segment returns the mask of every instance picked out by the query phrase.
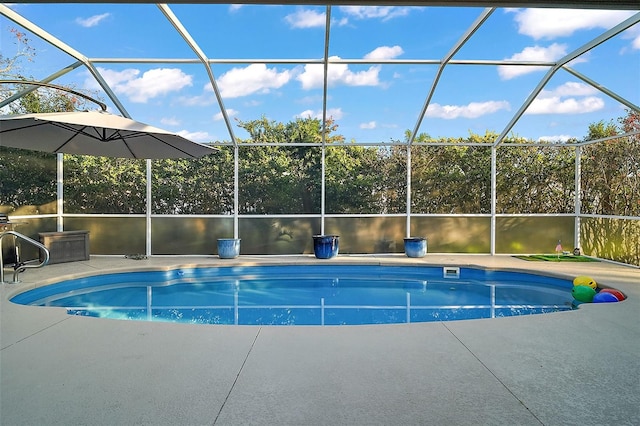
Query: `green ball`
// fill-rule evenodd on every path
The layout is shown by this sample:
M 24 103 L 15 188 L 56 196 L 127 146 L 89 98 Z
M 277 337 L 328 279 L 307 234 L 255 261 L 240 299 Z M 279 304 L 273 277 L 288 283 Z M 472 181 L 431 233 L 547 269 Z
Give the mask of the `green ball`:
M 590 303 L 592 302 L 594 297 L 596 293 L 594 289 L 588 286 L 584 285 L 573 286 L 572 292 L 572 296 L 577 300 L 581 302 Z

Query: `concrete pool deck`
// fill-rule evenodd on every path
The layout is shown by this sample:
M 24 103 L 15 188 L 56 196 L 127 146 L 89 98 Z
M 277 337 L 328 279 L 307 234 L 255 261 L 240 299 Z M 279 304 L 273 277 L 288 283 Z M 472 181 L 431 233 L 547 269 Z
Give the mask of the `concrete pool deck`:
M 242 256 L 234 260 L 214 257 L 155 257 L 141 261 L 111 257 L 93 257 L 88 261 L 51 265 L 21 274 L 22 284 L 2 284 L 0 303 L 0 425 L 522 425 L 640 425 L 640 269 L 606 262 L 588 263 L 529 262 L 506 256 L 428 254 L 425 258 L 411 259 L 401 255 L 342 256 L 327 261 L 303 255 L 282 257 Z M 56 277 L 164 266 L 307 263 L 330 263 L 423 264 L 445 266 L 477 266 L 542 271 L 571 278 L 587 274 L 604 285 L 622 290 L 629 298 L 621 303 L 584 305 L 576 311 L 495 319 L 371 326 L 218 326 L 110 320 L 67 315 L 64 309 L 20 306 L 7 301 L 15 293 Z

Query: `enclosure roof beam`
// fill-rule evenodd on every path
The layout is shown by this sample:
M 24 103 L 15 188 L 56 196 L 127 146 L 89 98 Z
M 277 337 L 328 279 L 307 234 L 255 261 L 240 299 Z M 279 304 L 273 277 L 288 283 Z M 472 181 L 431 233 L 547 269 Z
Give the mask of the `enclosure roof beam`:
M 30 21 L 3 4 L 0 4 L 0 13 L 17 24 L 30 31 L 37 36 L 84 64 L 100 85 L 117 107 L 126 117 L 130 118 L 123 105 L 89 59 L 89 58 Z
M 322 144 L 326 144 L 327 118 L 327 107 L 328 85 L 329 48 L 331 21 L 331 6 L 327 6 L 325 17 L 326 21 L 325 26 L 324 49 L 323 68 L 324 71 L 323 80 L 322 114 Z
M 491 15 L 495 10 L 495 8 L 486 8 L 471 25 L 445 56 L 443 57 L 441 61 L 423 106 L 419 114 L 415 125 L 413 131 L 410 136 L 408 143 L 410 145 L 414 142 L 420 127 L 439 81 L 440 77 L 446 66 L 452 58 L 464 45 Z
M 640 22 L 640 12 L 634 15 L 595 38 L 562 58 L 548 71 L 518 110 L 498 137 L 494 143 L 494 146 L 501 144 L 505 137 L 513 128 L 518 121 L 533 102 L 556 72 L 559 69 L 568 63 L 634 25 Z
M 208 59 L 204 52 L 194 40 L 178 18 L 166 4 L 157 4 L 157 6 L 184 40 L 198 57 L 201 63 L 204 65 L 209 77 L 210 83 L 214 92 L 230 137 L 234 144 L 237 143 L 229 117 L 227 112 L 215 77 Z
M 576 143 L 576 145 L 581 146 L 589 145 L 597 143 L 604 142 L 611 140 L 617 140 L 615 139 L 625 138 L 633 136 L 640 135 L 640 130 L 636 130 L 624 133 L 606 137 Z
M 631 109 L 637 112 L 640 112 L 640 107 L 634 104 L 630 101 L 620 96 L 616 93 L 612 91 L 604 86 L 589 78 L 575 70 L 567 66 L 563 66 L 562 68 L 571 74 L 600 91 Z
M 214 64 L 252 64 L 256 63 L 271 64 L 324 64 L 325 59 L 309 58 L 209 58 L 207 63 Z M 355 64 L 364 65 L 368 64 L 375 65 L 379 64 L 384 65 L 440 65 L 443 59 L 377 59 L 343 58 L 332 57 L 327 60 L 328 64 Z M 92 63 L 121 63 L 125 64 L 136 63 L 165 64 L 197 64 L 201 63 L 201 59 L 189 58 L 89 58 Z M 509 65 L 532 66 L 541 66 L 550 67 L 555 65 L 555 61 L 543 61 L 515 60 L 507 59 L 503 60 L 487 59 L 452 59 L 447 62 L 451 65 L 471 65 L 475 66 L 480 65 Z
M 76 61 L 76 62 L 43 79 L 38 82 L 44 84 L 49 83 L 53 81 L 59 77 L 77 68 L 84 64 L 80 61 Z M 19 91 L 13 95 L 1 101 L 0 102 L 0 108 L 1 108 L 22 97 L 33 91 L 37 90 L 40 86 L 32 85 Z
M 593 9 L 638 10 L 638 0 L 561 0 L 557 1 L 549 0 L 394 0 L 313 0 L 301 2 L 300 0 L 234 0 L 233 3 L 242 4 L 285 5 L 294 5 L 298 6 L 302 4 L 322 6 L 331 5 L 345 6 L 350 5 L 383 6 L 420 6 L 425 7 L 429 6 L 458 7 L 498 7 L 521 8 L 558 8 Z M 111 3 L 128 4 L 157 3 L 152 0 L 63 0 L 22 0 L 17 3 Z M 229 0 L 173 0 L 171 4 L 229 4 Z

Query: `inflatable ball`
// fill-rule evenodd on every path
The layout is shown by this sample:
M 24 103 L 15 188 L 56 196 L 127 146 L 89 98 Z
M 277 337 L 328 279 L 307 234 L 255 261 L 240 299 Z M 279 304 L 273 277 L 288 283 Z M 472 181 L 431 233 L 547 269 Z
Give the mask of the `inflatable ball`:
M 588 286 L 584 285 L 578 285 L 573 287 L 572 292 L 572 296 L 577 300 L 581 302 L 588 303 L 592 302 L 594 297 L 596 293 L 594 289 Z
M 605 288 L 600 290 L 600 293 L 609 293 L 613 295 L 620 301 L 624 300 L 626 298 L 624 294 L 620 291 L 615 289 L 607 288 Z
M 576 286 L 587 286 L 595 290 L 597 288 L 597 284 L 595 280 L 593 278 L 586 276 L 577 276 L 573 281 L 573 285 Z
M 617 302 L 619 301 L 616 296 L 610 293 L 606 292 L 602 293 L 602 292 L 595 294 L 593 298 L 593 303 L 608 303 Z
M 619 290 L 617 290 L 614 288 L 604 288 L 599 292 L 602 293 L 609 293 L 613 294 L 617 298 L 619 302 L 627 298 L 624 294 L 624 293 Z

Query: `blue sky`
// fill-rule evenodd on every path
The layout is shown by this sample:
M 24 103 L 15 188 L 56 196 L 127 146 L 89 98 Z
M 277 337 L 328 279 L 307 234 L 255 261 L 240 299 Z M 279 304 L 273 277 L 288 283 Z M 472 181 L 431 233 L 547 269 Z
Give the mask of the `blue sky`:
M 204 66 L 196 63 L 171 63 L 176 59 L 196 59 L 195 55 L 155 4 L 25 4 L 13 3 L 6 6 L 97 63 L 97 67 L 133 119 L 179 133 L 197 142 L 222 141 L 230 139 Z M 325 8 L 310 6 L 209 5 L 168 5 L 207 57 L 232 61 L 212 65 L 227 113 L 231 117 L 236 137 L 247 138 L 247 134 L 235 125 L 234 117 L 244 121 L 266 117 L 283 123 L 305 116 L 322 117 L 323 65 L 316 63 L 285 63 L 293 60 L 316 61 L 324 58 Z M 404 139 L 405 131 L 414 129 L 437 70 L 437 64 L 380 64 L 360 62 L 329 65 L 327 111 L 348 141 L 385 142 Z M 328 56 L 345 60 L 441 60 L 483 11 L 479 8 L 414 7 L 333 7 Z M 419 131 L 435 137 L 465 137 L 470 133 L 501 132 L 544 75 L 548 67 L 451 64 L 445 67 Z M 637 13 L 632 11 L 537 9 L 497 9 L 452 59 L 457 60 L 496 60 L 555 61 Z M 591 122 L 614 119 L 625 114 L 625 106 L 561 69 L 552 78 L 511 132 L 533 140 L 583 138 Z M 640 105 L 640 24 L 635 25 L 570 63 L 571 68 L 611 90 L 636 105 Z M 75 62 L 74 58 L 27 32 L 37 53 L 33 62 L 25 64 L 25 73 L 39 80 Z M 80 67 L 55 82 L 98 91 L 99 86 L 85 68 Z M 4 16 L 0 16 L 2 55 L 9 58 L 16 52 L 10 29 L 20 27 Z M 117 58 L 134 62 L 101 63 L 100 58 Z M 161 63 L 135 62 L 142 58 L 163 59 Z M 263 63 L 267 59 L 281 59 L 284 63 Z M 252 63 L 233 63 L 232 60 L 252 60 Z M 118 110 L 102 95 L 114 113 Z

